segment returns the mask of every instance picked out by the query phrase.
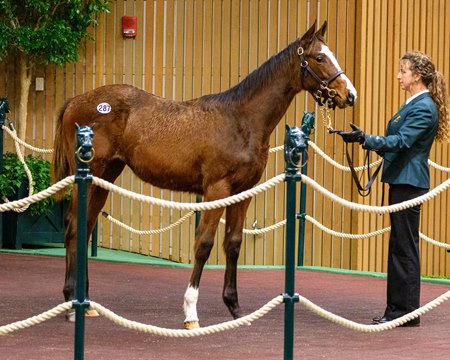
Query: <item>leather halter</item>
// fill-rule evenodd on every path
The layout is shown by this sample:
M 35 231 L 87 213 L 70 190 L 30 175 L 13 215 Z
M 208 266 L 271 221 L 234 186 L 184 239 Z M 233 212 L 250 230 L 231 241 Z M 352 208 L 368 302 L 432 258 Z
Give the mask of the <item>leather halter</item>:
M 312 69 L 308 62 L 305 58 L 305 55 L 303 47 L 298 47 L 297 52 L 300 57 L 300 65 L 303 71 L 307 71 L 320 85 L 321 89 L 316 91 L 313 95 L 316 101 L 321 105 L 325 105 L 325 100 L 321 90 L 327 90 L 328 98 L 334 98 L 336 95 L 336 90 L 328 88 L 328 85 L 338 77 L 345 72 L 341 70 L 338 71 L 327 79 L 321 79 L 319 75 Z

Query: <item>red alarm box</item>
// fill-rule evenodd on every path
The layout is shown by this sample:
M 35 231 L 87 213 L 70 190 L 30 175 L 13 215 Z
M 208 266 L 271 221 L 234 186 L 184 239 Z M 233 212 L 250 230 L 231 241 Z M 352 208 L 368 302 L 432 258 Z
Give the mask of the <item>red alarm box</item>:
M 122 33 L 123 37 L 129 37 L 133 38 L 136 37 L 137 31 L 137 16 L 123 16 L 122 19 Z

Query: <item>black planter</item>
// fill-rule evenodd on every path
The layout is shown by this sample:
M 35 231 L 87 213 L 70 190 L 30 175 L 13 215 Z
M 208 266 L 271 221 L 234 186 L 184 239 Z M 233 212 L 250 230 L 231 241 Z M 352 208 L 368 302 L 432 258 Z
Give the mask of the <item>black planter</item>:
M 21 213 L 10 211 L 3 213 L 3 218 L 2 241 L 0 245 L 5 248 L 17 249 L 21 249 L 23 244 L 64 243 L 64 217 L 68 205 L 68 201 L 62 201 L 60 202 L 55 202 L 44 215 L 32 215 L 29 209 Z M 22 192 L 23 191 L 19 191 L 19 197 L 22 198 Z

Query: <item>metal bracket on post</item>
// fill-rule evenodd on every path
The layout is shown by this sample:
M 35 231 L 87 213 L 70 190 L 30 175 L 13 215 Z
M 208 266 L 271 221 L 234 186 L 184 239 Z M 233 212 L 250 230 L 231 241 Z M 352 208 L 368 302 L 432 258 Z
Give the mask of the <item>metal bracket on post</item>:
M 75 160 L 77 166 L 75 176 L 75 182 L 77 185 L 78 204 L 77 205 L 77 245 L 76 252 L 77 264 L 76 287 L 76 297 L 73 301 L 73 307 L 76 311 L 75 332 L 75 359 L 80 360 L 84 359 L 84 347 L 85 311 L 90 305 L 89 301 L 86 297 L 87 265 L 87 194 L 88 186 L 92 181 L 92 176 L 90 173 L 89 162 L 94 158 L 94 150 L 92 146 L 93 132 L 91 128 L 87 126 L 77 126 L 77 130 L 76 135 L 77 141 L 75 149 Z
M 290 128 L 287 124 L 284 147 L 285 169 L 285 180 L 287 185 L 286 214 L 286 239 L 285 262 L 285 291 L 283 298 L 285 305 L 284 336 L 284 359 L 293 359 L 294 317 L 294 304 L 299 301 L 299 295 L 294 292 L 295 282 L 295 232 L 296 210 L 296 182 L 301 179 L 301 175 L 298 171 L 298 164 L 301 158 L 301 154 L 307 148 L 307 143 L 303 131 L 297 127 Z

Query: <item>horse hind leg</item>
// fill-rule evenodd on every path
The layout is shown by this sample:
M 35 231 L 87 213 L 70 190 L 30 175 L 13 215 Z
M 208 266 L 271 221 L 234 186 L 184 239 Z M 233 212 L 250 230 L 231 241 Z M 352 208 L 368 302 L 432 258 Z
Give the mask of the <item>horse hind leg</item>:
M 241 317 L 241 311 L 238 300 L 237 283 L 237 266 L 242 240 L 242 230 L 247 210 L 251 200 L 250 198 L 239 203 L 227 207 L 226 218 L 226 227 L 224 241 L 223 245 L 226 256 L 226 268 L 224 278 L 224 284 L 222 296 L 224 302 L 234 319 Z

